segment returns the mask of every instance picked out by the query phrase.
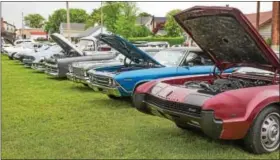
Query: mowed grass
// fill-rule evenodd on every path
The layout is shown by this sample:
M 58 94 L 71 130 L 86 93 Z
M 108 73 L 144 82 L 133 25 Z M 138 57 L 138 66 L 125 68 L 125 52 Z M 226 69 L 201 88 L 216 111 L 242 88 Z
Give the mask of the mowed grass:
M 12 159 L 19 158 L 50 159 L 73 158 L 77 159 L 86 158 L 100 158 L 104 159 L 111 158 L 165 158 L 172 159 L 177 158 L 192 159 L 197 158 L 210 159 L 220 158 L 227 159 L 232 158 L 237 159 L 254 158 L 279 159 L 279 153 L 277 152 L 271 154 L 259 155 L 250 154 L 244 150 L 241 143 L 237 141 L 223 141 L 213 140 L 196 131 L 184 131 L 178 128 L 170 121 L 160 118 L 143 114 L 132 108 L 129 101 L 122 101 L 112 100 L 101 94 L 93 92 L 91 89 L 67 80 L 61 80 L 53 79 L 44 74 L 25 68 L 17 62 L 9 60 L 6 56 L 2 56 L 2 158 L 7 158 Z

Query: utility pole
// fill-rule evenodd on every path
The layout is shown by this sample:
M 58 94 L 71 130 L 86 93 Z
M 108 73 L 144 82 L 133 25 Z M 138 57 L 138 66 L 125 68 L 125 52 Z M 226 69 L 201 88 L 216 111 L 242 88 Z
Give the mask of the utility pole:
M 69 3 L 70 2 L 66 1 L 66 5 L 67 17 L 67 28 L 68 38 L 71 42 L 70 31 L 70 20 L 69 7 Z
M 23 35 L 24 25 L 24 15 L 22 11 L 22 22 L 21 35 L 22 40 L 23 39 Z
M 260 1 L 257 1 L 257 8 L 256 21 L 256 30 L 259 31 L 259 27 L 260 13 Z
M 101 3 L 101 33 L 103 33 L 103 13 L 102 0 Z
M 280 2 L 275 1 L 273 2 L 272 17 L 272 36 L 271 34 L 272 40 L 272 49 L 274 49 L 276 51 L 280 52 Z

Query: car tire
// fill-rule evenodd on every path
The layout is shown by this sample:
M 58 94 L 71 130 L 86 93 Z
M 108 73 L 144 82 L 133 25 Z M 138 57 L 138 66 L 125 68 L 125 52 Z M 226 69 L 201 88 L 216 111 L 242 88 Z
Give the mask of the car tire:
M 280 119 L 279 106 L 273 105 L 272 105 L 263 109 L 255 119 L 247 134 L 244 139 L 245 146 L 247 149 L 249 151 L 256 154 L 268 153 L 273 152 L 279 149 L 279 123 Z
M 85 87 L 89 87 L 89 85 L 87 84 L 83 84 Z
M 111 99 L 116 100 L 120 100 L 121 98 L 122 97 L 117 97 L 113 95 L 106 95 Z

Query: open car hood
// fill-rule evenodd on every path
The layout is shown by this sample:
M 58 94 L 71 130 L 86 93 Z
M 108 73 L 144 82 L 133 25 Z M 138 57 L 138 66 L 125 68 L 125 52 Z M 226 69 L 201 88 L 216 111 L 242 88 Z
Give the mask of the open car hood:
M 73 44 L 63 36 L 57 33 L 55 33 L 51 35 L 51 38 L 65 51 L 66 55 L 69 54 L 77 54 L 78 56 L 82 56 L 84 55 L 82 51 L 79 49 Z
M 233 67 L 243 66 L 252 67 L 273 71 L 279 70 L 280 66 L 277 56 L 265 42 L 260 35 L 255 29 L 242 12 L 235 8 L 227 7 L 206 7 L 196 6 L 178 13 L 174 17 L 179 24 L 205 52 L 209 54 L 212 59 L 220 70 L 224 70 Z
M 99 35 L 95 37 L 113 48 L 131 60 L 136 63 L 144 62 L 153 63 L 157 65 L 161 65 L 159 62 L 154 59 L 149 55 L 135 46 L 131 43 L 116 35 L 100 34 Z

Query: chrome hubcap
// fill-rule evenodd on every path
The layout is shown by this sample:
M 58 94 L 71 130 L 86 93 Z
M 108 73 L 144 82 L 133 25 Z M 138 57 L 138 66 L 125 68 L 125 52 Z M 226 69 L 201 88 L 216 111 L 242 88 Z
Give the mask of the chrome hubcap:
M 280 118 L 279 113 L 273 112 L 268 115 L 263 122 L 261 129 L 261 142 L 263 147 L 268 151 L 272 151 L 276 150 L 279 146 L 279 120 Z

